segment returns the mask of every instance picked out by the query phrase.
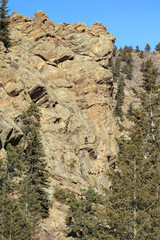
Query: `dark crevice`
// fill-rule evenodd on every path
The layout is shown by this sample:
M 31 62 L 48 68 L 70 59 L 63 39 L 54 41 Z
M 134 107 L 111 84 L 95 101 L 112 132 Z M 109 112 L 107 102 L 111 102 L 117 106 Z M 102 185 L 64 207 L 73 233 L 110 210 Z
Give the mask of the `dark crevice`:
M 9 139 L 13 132 L 13 127 L 9 132 L 6 138 L 6 141 Z
M 2 142 L 0 138 L 0 149 L 2 149 Z
M 53 35 L 49 33 L 45 34 L 44 34 L 36 38 L 35 41 L 37 41 L 44 37 L 48 37 L 55 38 L 55 35 Z
M 14 137 L 10 139 L 10 140 L 5 142 L 4 149 L 6 149 L 8 144 L 10 143 L 12 146 L 17 146 L 23 136 L 23 135 L 24 134 L 20 135 L 16 138 Z
M 108 162 L 110 162 L 111 156 L 110 155 L 108 156 L 107 157 Z
M 56 100 L 55 102 L 52 106 L 54 109 L 58 103 Z
M 37 56 L 41 58 L 42 60 L 47 61 L 46 57 L 45 59 L 41 54 L 35 54 L 35 56 Z
M 56 118 L 56 121 L 55 119 L 54 124 L 59 123 L 61 119 L 62 118 Z
M 34 88 L 30 91 L 29 92 L 30 98 L 31 98 L 33 102 L 37 102 L 38 100 L 46 95 L 47 95 L 47 93 L 46 89 L 42 86 L 38 86 Z
M 72 58 L 68 56 L 65 56 L 59 59 L 54 61 L 57 65 L 58 64 L 65 61 L 69 60 L 73 60 L 74 58 L 73 56 Z

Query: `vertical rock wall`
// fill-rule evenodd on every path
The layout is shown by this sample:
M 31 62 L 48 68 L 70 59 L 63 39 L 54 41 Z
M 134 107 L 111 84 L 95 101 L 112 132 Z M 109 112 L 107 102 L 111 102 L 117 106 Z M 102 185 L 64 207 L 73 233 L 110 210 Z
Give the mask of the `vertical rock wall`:
M 42 112 L 41 125 L 41 131 L 44 149 L 46 156 L 50 178 L 50 195 L 52 199 L 55 188 L 60 187 L 64 189 L 69 189 L 79 193 L 81 188 L 85 188 L 88 186 L 93 186 L 99 191 L 108 186 L 108 182 L 106 170 L 109 166 L 114 167 L 114 162 L 116 157 L 117 149 L 115 138 L 118 132 L 113 113 L 113 101 L 112 97 L 113 87 L 112 73 L 107 69 L 108 61 L 112 56 L 113 49 L 115 40 L 114 36 L 108 33 L 106 27 L 99 23 L 95 23 L 89 29 L 85 23 L 68 24 L 64 23 L 58 24 L 54 24 L 43 11 L 35 12 L 35 17 L 29 18 L 14 12 L 11 17 L 11 43 L 10 52 L 6 51 L 2 43 L 0 46 L 0 108 L 3 119 L 0 124 L 0 158 L 5 156 L 4 146 L 9 142 L 17 142 L 23 136 L 21 131 L 18 126 L 18 122 L 15 121 L 21 112 L 27 108 L 32 101 L 38 104 Z M 57 209 L 56 202 L 51 211 L 51 221 L 46 222 L 47 226 L 54 229 L 56 220 L 55 213 L 57 211 L 57 216 L 61 210 Z M 63 239 L 63 236 L 59 237 L 54 235 L 54 239 Z M 62 217 L 63 226 L 64 228 L 64 218 Z M 58 226 L 62 229 L 61 223 Z

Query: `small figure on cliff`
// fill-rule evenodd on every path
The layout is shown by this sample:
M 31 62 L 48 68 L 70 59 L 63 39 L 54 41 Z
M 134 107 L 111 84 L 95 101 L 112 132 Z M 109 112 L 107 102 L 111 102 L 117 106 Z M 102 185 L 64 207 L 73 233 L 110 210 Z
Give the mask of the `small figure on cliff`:
M 100 165 L 100 167 L 98 167 L 97 172 L 98 175 L 101 175 L 99 174 L 103 172 L 103 169 Z

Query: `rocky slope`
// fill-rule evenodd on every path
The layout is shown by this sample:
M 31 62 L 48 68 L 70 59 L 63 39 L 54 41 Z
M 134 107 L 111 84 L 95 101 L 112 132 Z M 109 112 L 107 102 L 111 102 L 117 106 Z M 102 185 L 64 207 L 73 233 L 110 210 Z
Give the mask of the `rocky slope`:
M 35 12 L 35 17 L 28 18 L 13 11 L 11 18 L 11 46 L 8 52 L 0 42 L 0 114 L 1 118 L 0 125 L 0 157 L 4 158 L 6 154 L 5 149 L 7 143 L 17 144 L 23 135 L 18 123 L 18 117 L 24 109 L 25 111 L 32 101 L 38 105 L 42 113 L 41 122 L 41 131 L 50 179 L 50 197 L 53 201 L 53 207 L 50 212 L 50 217 L 41 226 L 43 230 L 38 239 L 66 239 L 65 234 L 65 222 L 66 206 L 56 201 L 54 197 L 54 192 L 57 187 L 72 190 L 78 194 L 82 188 L 93 186 L 99 191 L 109 186 L 106 173 L 106 169 L 110 166 L 114 167 L 117 151 L 117 147 L 115 138 L 118 134 L 118 129 L 113 112 L 114 107 L 113 100 L 113 80 L 111 71 L 107 69 L 108 61 L 112 56 L 114 45 L 115 37 L 107 32 L 106 27 L 99 23 L 95 23 L 89 29 L 85 23 L 78 23 L 70 25 L 65 23 L 55 24 L 51 21 L 43 11 Z M 98 169 L 104 170 L 98 175 Z

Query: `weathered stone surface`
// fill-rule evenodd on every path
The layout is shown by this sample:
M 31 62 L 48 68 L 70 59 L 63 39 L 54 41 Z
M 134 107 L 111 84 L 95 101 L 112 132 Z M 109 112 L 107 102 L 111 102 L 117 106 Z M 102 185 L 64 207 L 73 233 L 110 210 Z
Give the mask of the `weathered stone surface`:
M 16 145 L 19 141 L 22 138 L 23 134 L 21 130 L 14 122 L 11 118 L 7 116 L 1 111 L 0 112 L 0 149 L 6 147 L 6 145 L 9 143 L 13 143 L 11 144 Z
M 3 42 L 0 42 L 0 51 L 1 53 L 6 51 L 5 47 L 4 46 Z
M 15 82 L 14 79 L 10 79 L 10 81 L 5 84 L 4 89 L 7 93 L 8 95 L 14 97 L 19 95 L 21 91 L 22 92 L 24 89 L 24 85 L 19 81 L 20 82 Z
M 55 187 L 60 187 L 66 190 L 68 189 L 78 194 L 80 193 L 80 189 L 92 186 L 99 191 L 103 191 L 104 188 L 109 186 L 106 170 L 113 164 L 116 158 L 117 148 L 115 137 L 118 133 L 113 113 L 113 101 L 112 97 L 113 85 L 112 73 L 107 68 L 108 61 L 112 55 L 115 37 L 108 33 L 106 27 L 99 23 L 94 24 L 89 29 L 84 23 L 66 24 L 54 24 L 42 10 L 35 13 L 35 17 L 28 18 L 15 12 L 11 15 L 11 44 L 10 51 L 7 53 L 1 43 L 0 48 L 4 50 L 0 53 L 0 65 L 1 69 L 0 82 L 0 107 L 3 111 L 0 123 L 0 148 L 3 148 L 8 141 L 16 144 L 23 134 L 14 121 L 29 105 L 32 101 L 37 103 L 42 113 L 41 122 L 41 132 L 48 168 L 50 179 L 50 197 L 54 203 L 50 213 L 50 217 L 43 222 L 41 233 L 38 238 L 41 240 L 48 239 L 67 239 L 65 232 L 65 227 L 66 206 L 61 206 L 54 198 Z M 99 175 L 96 173 L 98 168 L 103 168 L 103 172 Z M 1 150 L 0 157 L 5 155 L 3 150 Z

